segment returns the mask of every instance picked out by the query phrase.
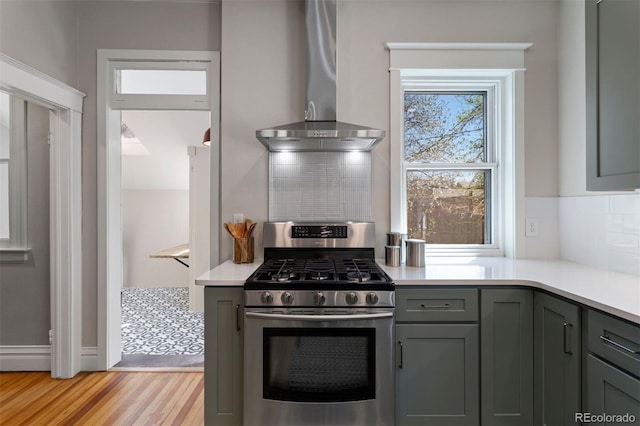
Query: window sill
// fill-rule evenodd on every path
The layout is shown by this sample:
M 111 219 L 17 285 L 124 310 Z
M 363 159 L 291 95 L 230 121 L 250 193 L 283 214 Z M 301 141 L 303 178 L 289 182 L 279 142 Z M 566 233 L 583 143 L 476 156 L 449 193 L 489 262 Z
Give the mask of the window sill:
M 31 248 L 0 248 L 0 263 L 26 263 L 28 260 L 31 252 Z

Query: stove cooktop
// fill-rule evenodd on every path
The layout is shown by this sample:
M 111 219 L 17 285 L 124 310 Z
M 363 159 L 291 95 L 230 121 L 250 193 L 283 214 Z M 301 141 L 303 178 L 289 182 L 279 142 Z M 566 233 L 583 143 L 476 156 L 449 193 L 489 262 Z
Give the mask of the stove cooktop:
M 268 259 L 245 281 L 245 289 L 335 289 L 340 290 L 344 289 L 367 290 L 393 290 L 394 286 L 390 277 L 380 269 L 373 259 L 362 258 L 348 259 L 290 259 Z

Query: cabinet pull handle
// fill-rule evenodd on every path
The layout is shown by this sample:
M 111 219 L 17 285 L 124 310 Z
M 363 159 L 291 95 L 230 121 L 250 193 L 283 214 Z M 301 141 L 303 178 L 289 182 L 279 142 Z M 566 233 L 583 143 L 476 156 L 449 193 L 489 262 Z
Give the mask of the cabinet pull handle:
M 434 305 L 429 305 L 421 304 L 421 307 L 424 309 L 448 309 L 450 308 L 450 304 Z
M 563 325 L 564 329 L 563 340 L 564 353 L 566 354 L 573 355 L 573 353 L 571 347 L 571 336 L 567 336 L 571 333 L 568 331 L 572 330 L 573 325 L 569 323 L 564 323 Z
M 238 304 L 236 304 L 236 327 L 237 331 L 239 331 L 241 330 L 240 323 L 240 305 Z
M 600 338 L 603 342 L 607 343 L 615 347 L 635 355 L 639 355 L 640 351 L 631 349 L 621 344 L 614 341 L 603 335 L 601 335 Z
M 403 346 L 402 341 L 398 341 L 399 346 L 400 350 L 400 358 L 399 369 L 402 369 L 403 367 Z

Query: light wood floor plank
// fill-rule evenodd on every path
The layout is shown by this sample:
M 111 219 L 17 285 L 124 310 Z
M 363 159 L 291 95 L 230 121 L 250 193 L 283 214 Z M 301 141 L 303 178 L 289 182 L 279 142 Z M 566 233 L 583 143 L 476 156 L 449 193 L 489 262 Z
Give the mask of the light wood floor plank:
M 4 426 L 25 425 L 33 426 L 46 425 L 133 425 L 202 425 L 204 418 L 203 372 L 103 372 L 81 373 L 72 379 L 65 380 L 51 379 L 49 372 L 33 372 L 29 373 L 0 373 L 0 424 Z

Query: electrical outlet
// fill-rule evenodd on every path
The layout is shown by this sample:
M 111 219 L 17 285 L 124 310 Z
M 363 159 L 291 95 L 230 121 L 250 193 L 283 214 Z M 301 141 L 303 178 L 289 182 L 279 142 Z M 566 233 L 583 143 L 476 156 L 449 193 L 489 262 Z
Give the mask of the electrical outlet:
M 244 215 L 241 213 L 234 213 L 233 216 L 233 223 L 240 223 L 244 221 Z
M 525 221 L 525 236 L 528 237 L 538 237 L 539 233 L 538 221 L 537 218 L 526 218 Z

